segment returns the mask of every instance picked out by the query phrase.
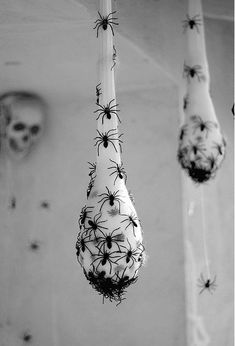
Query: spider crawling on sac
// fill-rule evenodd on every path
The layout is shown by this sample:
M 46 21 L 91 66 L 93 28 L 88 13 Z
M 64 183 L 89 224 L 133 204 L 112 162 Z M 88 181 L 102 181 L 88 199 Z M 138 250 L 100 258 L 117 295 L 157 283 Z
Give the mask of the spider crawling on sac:
M 187 65 L 184 63 L 183 77 L 185 78 L 186 77 L 188 82 L 190 82 L 190 78 L 194 78 L 196 76 L 199 82 L 202 80 L 205 80 L 205 77 L 202 71 L 202 67 L 201 65 L 197 65 L 191 66 Z
M 89 220 L 88 221 L 88 227 L 86 228 L 85 229 L 86 234 L 88 234 L 90 239 L 91 235 L 92 231 L 93 232 L 96 239 L 97 239 L 97 237 L 96 232 L 98 231 L 102 232 L 102 228 L 103 230 L 107 230 L 108 228 L 103 226 L 102 224 L 106 222 L 107 222 L 107 220 L 103 220 L 103 221 L 100 220 L 102 215 L 102 214 L 100 211 L 99 213 L 95 215 L 93 219 Z
M 200 275 L 200 278 L 198 278 L 198 284 L 197 286 L 201 288 L 200 292 L 198 293 L 200 294 L 205 290 L 209 290 L 207 291 L 211 293 L 212 294 L 214 293 L 211 291 L 215 291 L 217 286 L 215 282 L 216 282 L 216 275 L 213 280 L 209 279 L 205 280 L 202 273 Z
M 79 228 L 81 229 L 85 224 L 86 219 L 88 219 L 91 217 L 87 215 L 90 213 L 91 213 L 93 208 L 95 207 L 91 206 L 93 207 L 89 207 L 85 205 L 82 209 L 80 215 L 78 222 L 79 222 Z
M 135 227 L 138 227 L 138 224 L 135 222 L 140 220 L 138 218 L 134 213 L 129 214 L 131 215 L 127 214 L 121 214 L 119 215 L 126 216 L 126 218 L 121 221 L 121 223 L 126 222 L 128 223 L 125 228 L 125 230 L 130 226 L 132 227 L 133 233 L 136 238 L 135 229 Z
M 99 98 L 102 93 L 101 91 L 101 87 L 98 87 L 102 84 L 100 83 L 96 85 L 96 104 L 99 104 Z
M 95 119 L 98 120 L 102 115 L 102 124 L 103 124 L 105 116 L 107 117 L 105 118 L 110 120 L 112 115 L 115 115 L 118 119 L 121 124 L 121 121 L 117 112 L 121 111 L 115 108 L 119 105 L 117 104 L 115 104 L 111 106 L 111 103 L 116 100 L 114 99 L 113 99 L 105 106 L 104 104 L 102 107 L 102 105 L 98 103 L 96 104 L 100 107 L 93 113 L 95 113 L 99 112 L 98 117 Z
M 123 179 L 124 177 L 125 181 L 125 184 L 127 180 L 127 176 L 123 166 L 123 163 L 119 164 L 113 160 L 110 159 L 111 162 L 114 163 L 114 166 L 107 167 L 109 168 L 107 169 L 111 169 L 114 171 L 110 173 L 109 176 L 111 176 L 115 174 L 114 184 L 115 186 L 116 181 L 118 178 Z
M 104 29 L 102 30 L 107 30 L 108 26 L 110 27 L 113 35 L 114 37 L 114 32 L 112 24 L 113 25 L 119 25 L 119 23 L 115 23 L 115 20 L 119 19 L 115 17 L 111 17 L 111 18 L 109 17 L 113 15 L 112 14 L 116 13 L 116 11 L 110 13 L 106 16 L 102 16 L 98 10 L 99 18 L 94 23 L 96 24 L 94 28 L 92 29 L 97 29 L 97 39 L 98 37 L 98 33 L 101 26 Z
M 108 131 L 103 133 L 98 130 L 97 131 L 99 135 L 100 136 L 95 137 L 96 142 L 93 146 L 97 146 L 98 155 L 99 157 L 99 150 L 102 143 L 103 145 L 103 147 L 106 148 L 108 147 L 109 143 L 112 144 L 112 145 L 116 152 L 117 152 L 117 149 L 114 141 L 119 141 L 120 151 L 122 151 L 121 144 L 124 142 L 120 140 L 120 137 L 124 134 L 122 134 L 118 136 L 118 134 L 116 131 L 116 129 L 111 129 Z
M 118 249 L 120 253 L 121 251 L 121 244 L 118 243 L 123 242 L 125 237 L 123 233 L 113 234 L 121 228 L 119 226 L 117 229 L 116 227 L 113 231 L 106 234 L 102 231 L 100 229 L 100 231 L 102 235 L 98 237 L 97 242 L 98 240 L 98 244 L 97 247 L 99 248 L 103 248 L 108 247 L 106 248 L 110 249 L 115 245 Z
M 103 193 L 97 196 L 102 197 L 101 200 L 98 201 L 98 203 L 101 203 L 100 210 L 100 212 L 102 208 L 105 203 L 108 202 L 111 207 L 114 206 L 114 203 L 117 202 L 119 209 L 119 214 L 120 212 L 121 206 L 121 202 L 123 202 L 122 198 L 121 200 L 119 193 L 118 195 L 119 190 L 111 192 L 107 186 L 106 185 L 107 193 Z
M 140 266 L 143 262 L 143 253 L 145 249 L 143 245 L 141 244 L 139 244 L 139 245 L 136 249 L 132 248 L 132 247 L 128 239 L 127 238 L 128 245 L 129 243 L 129 248 L 123 246 L 126 250 L 127 251 L 123 252 L 125 254 L 119 258 L 118 261 L 122 259 L 123 258 L 125 258 L 127 265 L 130 261 L 131 263 L 131 264 L 129 268 L 133 268 L 132 267 L 135 263 L 136 262 L 140 262 Z M 142 246 L 142 249 L 140 249 L 140 246 Z
M 182 21 L 183 23 L 184 32 L 183 30 L 184 34 L 187 28 L 190 28 L 191 30 L 195 28 L 196 28 L 196 29 L 199 34 L 199 25 L 202 25 L 202 21 L 199 14 L 195 15 L 196 16 L 190 17 L 187 13 L 186 17 L 187 19 Z
M 203 121 L 201 117 L 198 115 L 194 115 L 190 117 L 190 120 L 194 123 L 193 128 L 193 135 L 199 128 L 201 132 L 205 132 L 206 136 L 206 138 L 208 137 L 208 133 L 213 129 L 211 128 L 217 128 L 218 126 L 216 122 L 210 121 Z
M 98 254 L 93 254 L 93 257 L 97 257 L 92 261 L 91 266 L 94 266 L 94 264 L 96 261 L 100 261 L 99 262 L 96 268 L 96 271 L 98 271 L 100 265 L 105 266 L 107 262 L 108 263 L 110 268 L 109 274 L 111 274 L 113 268 L 112 264 L 117 264 L 117 260 L 120 259 L 120 252 L 118 251 L 111 251 L 113 252 L 108 251 L 103 248 L 96 248 L 99 250 Z

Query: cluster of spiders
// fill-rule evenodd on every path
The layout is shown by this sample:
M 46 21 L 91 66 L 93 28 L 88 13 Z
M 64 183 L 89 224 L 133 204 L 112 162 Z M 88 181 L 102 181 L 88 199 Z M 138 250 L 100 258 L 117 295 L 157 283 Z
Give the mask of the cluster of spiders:
M 206 156 L 205 152 L 206 150 L 204 146 L 199 142 L 191 142 L 190 139 L 188 145 L 183 147 L 179 147 L 177 154 L 177 158 L 183 169 L 185 169 L 189 175 L 195 183 L 202 183 L 207 181 L 210 179 L 215 177 L 216 172 L 218 168 L 217 159 L 213 154 Z
M 107 277 L 105 271 L 90 270 L 88 273 L 84 270 L 84 273 L 91 286 L 101 295 L 103 296 L 103 304 L 105 298 L 110 300 L 111 302 L 113 301 L 117 302 L 117 306 L 125 299 L 124 294 L 126 293 L 125 289 L 137 281 L 138 277 L 135 275 L 131 278 L 125 274 L 127 267 L 122 271 L 122 275 L 118 270 L 112 277 Z
M 209 147 L 207 141 L 209 135 L 213 130 L 218 129 L 218 124 L 212 121 L 205 121 L 198 115 L 194 115 L 189 118 L 190 121 L 181 127 L 179 137 L 179 147 L 177 155 L 178 160 L 184 170 L 185 169 L 194 182 L 199 183 L 205 182 L 212 178 L 214 178 L 217 170 L 224 158 L 226 142 L 222 137 L 221 143 L 214 142 L 213 140 Z M 191 130 L 191 137 L 186 138 Z

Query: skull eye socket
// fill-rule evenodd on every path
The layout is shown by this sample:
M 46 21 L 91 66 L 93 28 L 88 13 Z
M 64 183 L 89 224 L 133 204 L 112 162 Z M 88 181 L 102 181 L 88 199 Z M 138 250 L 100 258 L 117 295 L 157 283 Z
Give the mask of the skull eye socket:
M 33 125 L 35 126 L 32 126 L 30 130 L 32 135 L 34 135 L 38 134 L 38 133 L 40 129 L 41 128 L 37 125 Z
M 22 123 L 16 123 L 13 127 L 14 130 L 17 131 L 21 131 L 25 130 L 26 126 Z

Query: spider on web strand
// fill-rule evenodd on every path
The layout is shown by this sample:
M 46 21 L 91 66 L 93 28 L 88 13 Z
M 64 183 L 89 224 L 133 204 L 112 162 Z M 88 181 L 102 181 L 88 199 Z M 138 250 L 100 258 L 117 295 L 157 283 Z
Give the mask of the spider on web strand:
M 108 228 L 101 225 L 107 222 L 107 220 L 100 220 L 102 216 L 102 213 L 100 212 L 94 216 L 93 219 L 88 220 L 88 225 L 89 226 L 85 227 L 85 233 L 89 235 L 89 239 L 91 237 L 91 233 L 93 232 L 96 239 L 97 239 L 97 237 L 96 232 L 98 231 L 107 230 Z
M 109 17 L 116 13 L 116 11 L 110 13 L 106 16 L 102 16 L 98 10 L 99 18 L 94 22 L 96 27 L 92 28 L 97 30 L 97 37 L 98 39 L 99 30 L 101 27 L 106 31 L 108 27 L 110 27 L 113 35 L 114 37 L 114 32 L 112 24 L 113 25 L 119 25 L 119 23 L 114 22 L 119 18 L 115 17 Z
M 193 30 L 195 27 L 198 33 L 200 32 L 199 30 L 199 26 L 202 25 L 202 21 L 199 14 L 195 15 L 196 16 L 190 17 L 187 13 L 186 17 L 187 19 L 182 21 L 183 23 L 184 32 L 183 30 L 184 34 L 185 32 L 188 28 L 192 30 Z
M 130 226 L 132 227 L 133 233 L 136 238 L 135 230 L 138 226 L 139 225 L 135 222 L 140 220 L 138 218 L 134 213 L 130 213 L 132 214 L 121 214 L 119 215 L 126 216 L 126 218 L 121 221 L 121 223 L 126 222 L 127 222 L 127 224 L 125 228 L 125 230 Z
M 190 82 L 190 78 L 194 78 L 196 76 L 199 82 L 202 80 L 205 80 L 205 76 L 202 71 L 202 66 L 200 65 L 196 65 L 192 66 L 186 65 L 184 62 L 183 77 L 188 79 L 186 80 L 189 82 Z
M 98 120 L 102 115 L 102 124 L 104 123 L 104 119 L 106 116 L 106 119 L 110 120 L 113 114 L 114 115 L 118 118 L 118 119 L 121 124 L 121 121 L 117 112 L 121 111 L 120 110 L 115 108 L 119 105 L 117 104 L 113 104 L 111 107 L 111 103 L 115 101 L 115 99 L 113 99 L 106 105 L 102 105 L 98 103 L 99 108 L 93 112 L 95 113 L 99 112 L 98 117 L 95 119 Z
M 82 209 L 79 217 L 78 224 L 79 222 L 79 226 L 80 230 L 85 224 L 85 221 L 91 217 L 87 215 L 92 212 L 93 206 L 91 207 L 85 205 Z
M 216 275 L 215 275 L 213 280 L 209 279 L 205 279 L 202 273 L 200 274 L 200 278 L 198 278 L 198 282 L 197 286 L 201 288 L 199 294 L 203 293 L 203 291 L 208 290 L 206 291 L 210 292 L 212 295 L 214 290 L 215 291 L 217 286 L 216 283 Z
M 113 160 L 111 158 L 110 161 L 115 165 L 113 166 L 108 167 L 108 169 L 112 169 L 114 171 L 110 173 L 109 176 L 111 176 L 115 174 L 114 185 L 115 185 L 117 179 L 120 178 L 118 179 L 123 179 L 124 177 L 125 181 L 125 184 L 127 180 L 127 176 L 122 162 L 119 164 Z
M 118 243 L 124 242 L 125 237 L 124 234 L 121 233 L 115 234 L 114 233 L 120 230 L 120 227 L 116 228 L 113 231 L 106 234 L 101 230 L 100 229 L 101 236 L 99 236 L 97 240 L 98 242 L 97 248 L 101 248 L 105 249 L 106 246 L 109 250 L 110 249 L 115 245 L 118 249 L 120 253 L 121 251 L 121 247 L 122 245 Z
M 141 243 L 136 249 L 132 248 L 132 247 L 128 239 L 127 240 L 129 247 L 129 248 L 123 246 L 126 250 L 125 252 L 121 252 L 125 254 L 119 258 L 118 261 L 122 259 L 123 258 L 125 258 L 127 265 L 130 261 L 131 263 L 131 264 L 129 268 L 131 269 L 135 263 L 136 262 L 140 262 L 142 265 L 142 255 L 144 251 L 144 246 Z M 143 248 L 141 251 L 139 247 L 139 246 L 141 245 Z
M 94 266 L 95 261 L 99 261 L 97 266 L 96 267 L 96 271 L 98 271 L 98 269 L 100 266 L 104 266 L 108 263 L 110 269 L 109 272 L 110 275 L 113 269 L 113 264 L 117 264 L 117 260 L 120 259 L 120 252 L 118 251 L 108 251 L 102 248 L 99 249 L 97 246 L 98 251 L 99 250 L 98 254 L 93 254 L 93 257 L 97 257 L 92 261 L 91 266 Z
M 100 203 L 101 203 L 100 210 L 100 212 L 104 205 L 107 201 L 111 207 L 114 206 L 115 202 L 117 202 L 119 208 L 119 212 L 120 214 L 121 203 L 123 200 L 121 199 L 119 193 L 118 195 L 119 190 L 113 191 L 113 192 L 106 186 L 107 193 L 103 193 L 97 196 L 99 197 L 103 197 L 97 202 Z
M 99 104 L 99 98 L 102 93 L 101 91 L 101 87 L 98 87 L 102 84 L 100 83 L 96 85 L 96 104 Z
M 122 152 L 121 143 L 123 143 L 123 141 L 119 138 L 124 134 L 122 134 L 118 136 L 118 131 L 117 133 L 116 129 L 110 129 L 109 131 L 105 132 L 100 132 L 99 130 L 95 130 L 98 132 L 99 136 L 97 136 L 94 138 L 96 141 L 97 142 L 93 145 L 96 146 L 97 146 L 98 155 L 99 157 L 99 149 L 102 144 L 105 149 L 108 148 L 110 142 L 116 152 L 118 152 L 114 141 L 118 141 L 120 149 L 121 153 Z
M 202 120 L 202 118 L 198 115 L 194 115 L 190 117 L 190 120 L 194 123 L 193 126 L 193 135 L 198 129 L 202 132 L 205 132 L 207 138 L 209 133 L 213 128 L 217 128 L 218 126 L 216 122 L 210 121 L 206 121 Z

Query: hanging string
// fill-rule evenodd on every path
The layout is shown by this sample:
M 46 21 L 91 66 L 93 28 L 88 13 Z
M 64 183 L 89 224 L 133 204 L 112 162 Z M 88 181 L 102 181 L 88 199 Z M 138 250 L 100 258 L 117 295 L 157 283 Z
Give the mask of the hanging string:
M 208 254 L 207 244 L 206 235 L 207 228 L 206 225 L 205 211 L 204 194 L 203 186 L 200 186 L 200 202 L 201 212 L 202 230 L 203 244 L 203 248 L 205 263 L 208 278 L 211 278 L 209 263 Z

